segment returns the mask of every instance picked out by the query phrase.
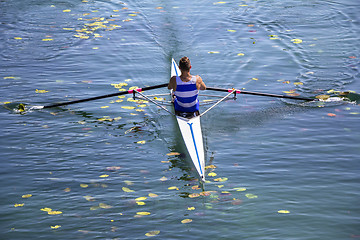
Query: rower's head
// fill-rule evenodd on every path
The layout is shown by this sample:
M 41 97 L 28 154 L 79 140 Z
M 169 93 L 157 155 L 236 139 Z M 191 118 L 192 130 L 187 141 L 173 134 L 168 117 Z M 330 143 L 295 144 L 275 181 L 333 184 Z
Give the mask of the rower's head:
M 181 58 L 179 62 L 179 66 L 180 70 L 185 71 L 190 71 L 191 67 L 191 65 L 190 61 L 188 57 L 184 57 L 182 58 Z

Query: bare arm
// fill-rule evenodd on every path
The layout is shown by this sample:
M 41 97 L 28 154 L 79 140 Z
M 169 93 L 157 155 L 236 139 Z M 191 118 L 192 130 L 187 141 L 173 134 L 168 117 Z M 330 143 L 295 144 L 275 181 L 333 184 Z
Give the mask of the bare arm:
M 206 86 L 201 77 L 197 75 L 196 78 L 196 85 L 198 90 L 206 90 Z
M 177 87 L 176 82 L 176 77 L 174 76 L 172 77 L 171 78 L 168 85 L 168 89 L 173 89 L 173 91 L 176 91 L 176 85 Z

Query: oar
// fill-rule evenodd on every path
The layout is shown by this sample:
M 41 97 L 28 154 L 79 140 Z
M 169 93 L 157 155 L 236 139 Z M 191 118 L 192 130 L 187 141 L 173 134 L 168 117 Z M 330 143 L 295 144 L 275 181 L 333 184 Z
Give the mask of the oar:
M 300 100 L 310 101 L 319 100 L 317 99 L 302 97 L 290 96 L 273 94 L 257 92 L 254 92 L 239 90 L 234 91 L 238 94 L 246 94 L 262 96 L 273 97 L 280 98 L 284 98 Z M 207 87 L 206 90 L 220 91 L 223 92 L 231 92 L 235 90 L 233 89 L 225 89 L 221 88 Z
M 163 84 L 152 86 L 126 91 L 115 93 L 105 95 L 94 97 L 83 99 L 72 101 L 54 104 L 40 107 L 40 106 L 35 107 L 38 109 L 45 108 L 50 108 L 68 105 L 78 103 L 95 100 L 117 96 L 128 94 L 131 94 L 137 91 L 138 92 L 140 92 L 155 89 L 164 87 L 168 86 L 168 83 L 164 83 L 166 84 Z

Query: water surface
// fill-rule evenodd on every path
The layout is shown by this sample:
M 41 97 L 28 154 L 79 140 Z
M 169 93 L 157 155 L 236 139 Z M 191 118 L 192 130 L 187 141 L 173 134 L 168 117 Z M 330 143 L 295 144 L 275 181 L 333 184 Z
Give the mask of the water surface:
M 360 237 L 359 177 L 360 131 L 358 103 L 341 102 L 318 104 L 304 104 L 294 101 L 238 94 L 238 100 L 225 102 L 202 117 L 207 164 L 216 166 L 207 170 L 207 181 L 202 187 L 188 161 L 179 131 L 172 116 L 148 103 L 136 103 L 117 97 L 51 109 L 28 111 L 22 114 L 14 110 L 21 103 L 33 106 L 103 95 L 119 91 L 114 84 L 127 83 L 124 89 L 165 83 L 169 79 L 171 58 L 178 60 L 185 55 L 192 60 L 193 74 L 200 74 L 208 86 L 245 88 L 246 90 L 311 97 L 322 94 L 336 95 L 336 91 L 359 90 L 359 3 L 348 0 L 326 1 L 240 1 L 236 2 L 198 1 L 86 1 L 43 1 L 37 0 L 15 1 L 2 0 L 0 4 L 1 108 L 1 174 L 0 227 L 3 239 L 146 239 L 150 233 L 161 239 L 352 239 Z M 168 156 L 173 152 L 180 152 L 180 156 Z M 159 89 L 159 93 L 167 93 L 167 89 Z

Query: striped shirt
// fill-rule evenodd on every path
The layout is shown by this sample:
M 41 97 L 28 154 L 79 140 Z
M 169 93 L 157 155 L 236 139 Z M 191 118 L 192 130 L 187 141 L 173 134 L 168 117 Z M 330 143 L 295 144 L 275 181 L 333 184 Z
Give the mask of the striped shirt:
M 196 76 L 192 76 L 191 80 L 187 82 L 183 82 L 177 75 L 176 80 L 176 85 L 177 83 L 176 91 L 174 92 L 176 99 L 175 97 L 174 106 L 176 111 L 183 112 L 195 112 L 199 110 L 199 102 L 197 97 L 198 97 L 199 90 L 197 89 L 196 82 Z

